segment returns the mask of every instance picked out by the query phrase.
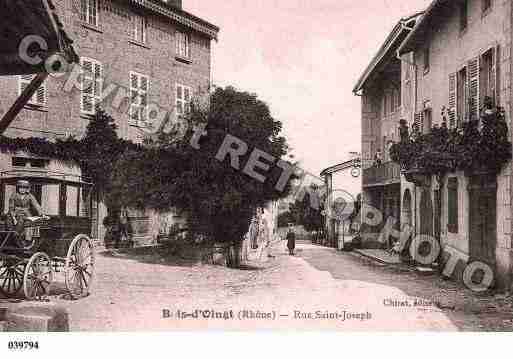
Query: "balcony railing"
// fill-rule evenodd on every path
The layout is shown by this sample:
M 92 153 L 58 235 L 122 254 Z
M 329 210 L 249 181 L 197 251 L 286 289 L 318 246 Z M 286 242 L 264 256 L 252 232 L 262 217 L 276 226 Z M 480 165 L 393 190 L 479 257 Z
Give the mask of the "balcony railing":
M 397 183 L 400 183 L 401 173 L 399 165 L 393 162 L 389 162 L 378 165 L 380 166 L 375 165 L 372 167 L 363 170 L 363 186 L 371 187 L 372 186 L 380 186 Z

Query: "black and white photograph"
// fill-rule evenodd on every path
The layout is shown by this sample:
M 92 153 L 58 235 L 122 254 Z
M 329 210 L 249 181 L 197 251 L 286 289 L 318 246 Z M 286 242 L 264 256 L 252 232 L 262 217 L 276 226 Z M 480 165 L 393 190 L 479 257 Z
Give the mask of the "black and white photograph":
M 172 338 L 176 332 L 274 333 L 296 332 L 345 333 L 336 337 L 350 344 L 349 333 L 504 333 L 513 332 L 513 152 L 511 130 L 513 114 L 513 1 L 509 0 L 176 0 L 0 0 L 0 341 L 6 353 L 38 352 L 55 333 L 74 335 L 129 333 L 159 333 Z M 399 339 L 378 344 L 401 354 Z M 296 338 L 295 350 L 305 342 Z

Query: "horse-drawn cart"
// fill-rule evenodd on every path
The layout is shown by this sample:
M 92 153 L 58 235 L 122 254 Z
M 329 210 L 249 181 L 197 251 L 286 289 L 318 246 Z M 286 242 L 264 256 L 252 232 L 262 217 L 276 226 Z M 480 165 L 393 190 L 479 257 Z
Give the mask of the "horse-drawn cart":
M 43 298 L 49 295 L 56 273 L 63 273 L 66 290 L 72 298 L 79 298 L 89 294 L 93 278 L 95 257 L 93 243 L 89 237 L 91 230 L 91 184 L 76 180 L 72 180 L 45 172 L 38 175 L 19 177 L 7 175 L 0 178 L 1 192 L 0 201 L 5 212 L 5 206 L 17 180 L 25 179 L 30 181 L 33 193 L 42 205 L 49 217 L 32 217 L 26 220 L 25 236 L 18 235 L 17 231 L 9 231 L 4 224 L 0 224 L 0 255 L 0 293 L 8 297 L 15 297 L 23 294 L 29 300 Z

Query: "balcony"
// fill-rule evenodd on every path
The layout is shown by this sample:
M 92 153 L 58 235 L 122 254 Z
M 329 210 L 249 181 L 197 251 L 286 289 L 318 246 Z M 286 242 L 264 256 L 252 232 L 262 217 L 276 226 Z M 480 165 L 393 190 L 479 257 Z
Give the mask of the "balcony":
M 399 165 L 393 162 L 382 163 L 380 166 L 374 166 L 363 170 L 363 186 L 366 187 L 384 186 L 386 185 L 400 183 L 401 177 L 401 173 Z

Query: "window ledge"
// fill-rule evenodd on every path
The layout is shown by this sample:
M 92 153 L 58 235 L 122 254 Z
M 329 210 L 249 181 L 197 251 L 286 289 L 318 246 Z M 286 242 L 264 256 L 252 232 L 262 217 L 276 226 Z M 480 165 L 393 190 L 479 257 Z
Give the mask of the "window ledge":
M 24 107 L 24 109 L 33 111 L 44 112 L 48 112 L 48 107 L 45 105 L 27 104 Z
M 96 32 L 99 33 L 103 34 L 103 30 L 97 26 L 93 25 L 90 24 L 82 21 L 81 23 L 82 27 L 83 27 Z
M 176 60 L 183 63 L 190 64 L 192 63 L 192 60 L 189 58 L 184 57 L 177 55 L 175 55 L 175 60 Z
M 94 117 L 94 115 L 81 112 L 80 117 L 80 118 L 88 120 L 92 120 Z
M 130 39 L 127 41 L 131 44 L 147 49 L 152 49 L 145 43 L 143 43 L 139 41 L 131 39 Z

